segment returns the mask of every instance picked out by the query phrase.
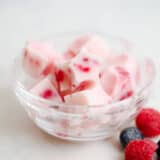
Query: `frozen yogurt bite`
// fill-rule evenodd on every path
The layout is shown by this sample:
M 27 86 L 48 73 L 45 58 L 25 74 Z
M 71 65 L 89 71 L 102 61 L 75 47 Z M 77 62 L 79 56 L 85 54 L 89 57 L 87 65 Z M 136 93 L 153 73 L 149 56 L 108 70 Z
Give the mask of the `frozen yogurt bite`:
M 140 76 L 139 73 L 139 65 L 134 57 L 131 56 L 126 53 L 114 54 L 111 50 L 107 41 L 98 35 L 87 34 L 79 37 L 69 44 L 65 51 L 61 54 L 56 51 L 56 46 L 47 42 L 41 41 L 32 41 L 27 43 L 24 49 L 22 61 L 23 68 L 26 73 L 32 77 L 36 78 L 41 77 L 41 81 L 34 86 L 30 90 L 31 93 L 46 99 L 56 102 L 60 102 L 73 105 L 103 105 L 111 103 L 114 101 L 118 101 L 123 100 L 133 95 L 135 91 L 139 81 Z

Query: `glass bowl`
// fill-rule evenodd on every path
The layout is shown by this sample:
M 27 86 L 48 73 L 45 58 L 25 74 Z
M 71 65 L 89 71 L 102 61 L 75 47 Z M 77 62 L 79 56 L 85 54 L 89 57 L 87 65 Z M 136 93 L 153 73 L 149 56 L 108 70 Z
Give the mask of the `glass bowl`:
M 140 70 L 141 78 L 140 83 L 137 87 L 136 92 L 130 97 L 124 100 L 104 105 L 95 105 L 91 106 L 79 105 L 68 105 L 64 103 L 59 103 L 41 98 L 30 93 L 27 89 L 35 84 L 37 80 L 30 77 L 23 71 L 21 61 L 21 56 L 17 57 L 14 64 L 13 71 L 14 92 L 30 118 L 37 126 L 49 134 L 59 138 L 68 140 L 77 141 L 86 141 L 103 139 L 112 137 L 117 131 L 117 130 L 122 129 L 133 120 L 142 107 L 147 101 L 151 92 L 152 88 L 153 81 L 155 77 L 155 67 L 153 61 L 149 58 L 141 56 L 139 53 L 134 53 L 131 48 L 132 48 L 132 44 L 124 39 L 122 38 L 112 36 L 105 34 L 101 34 L 106 40 L 111 48 L 112 52 L 115 54 L 125 53 L 134 55 L 140 63 Z M 64 51 L 68 44 L 81 33 L 60 33 L 54 35 L 50 38 L 45 39 L 45 41 L 55 42 L 54 43 L 60 52 Z

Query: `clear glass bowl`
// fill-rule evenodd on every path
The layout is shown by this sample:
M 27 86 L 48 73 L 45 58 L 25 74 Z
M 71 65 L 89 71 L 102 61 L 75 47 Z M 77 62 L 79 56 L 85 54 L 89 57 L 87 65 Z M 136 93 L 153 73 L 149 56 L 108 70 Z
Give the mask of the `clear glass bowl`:
M 23 71 L 21 63 L 21 56 L 17 57 L 14 64 L 13 71 L 13 77 L 14 91 L 18 99 L 28 114 L 31 120 L 40 128 L 49 134 L 62 139 L 77 141 L 85 141 L 102 139 L 111 137 L 115 134 L 118 129 L 122 129 L 127 124 L 133 120 L 138 112 L 148 99 L 151 92 L 153 81 L 155 77 L 155 67 L 153 62 L 151 59 L 143 57 L 138 53 L 134 53 L 134 55 L 140 63 L 141 81 L 136 90 L 135 94 L 127 99 L 118 102 L 114 102 L 111 104 L 93 106 L 75 105 L 67 105 L 63 103 L 59 103 L 52 101 L 46 100 L 30 93 L 27 89 L 35 84 L 37 80 L 30 77 Z M 133 54 L 131 47 L 131 43 L 121 38 L 110 36 L 111 35 L 102 34 L 110 46 L 114 54 L 118 54 L 127 52 L 129 54 Z M 53 43 L 58 47 L 59 51 L 63 51 L 72 40 L 82 33 L 60 33 L 54 35 L 50 38 L 44 39 Z

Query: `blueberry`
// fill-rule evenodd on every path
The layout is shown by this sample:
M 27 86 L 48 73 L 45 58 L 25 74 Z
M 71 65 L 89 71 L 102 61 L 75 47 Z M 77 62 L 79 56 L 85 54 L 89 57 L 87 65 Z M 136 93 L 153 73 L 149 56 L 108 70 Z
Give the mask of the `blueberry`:
M 158 144 L 157 154 L 159 158 L 160 156 L 160 139 L 157 144 Z
M 126 147 L 128 143 L 132 141 L 132 140 L 139 139 L 143 139 L 143 135 L 142 134 L 137 128 L 133 127 L 131 127 L 124 129 L 120 134 L 120 141 L 123 147 Z

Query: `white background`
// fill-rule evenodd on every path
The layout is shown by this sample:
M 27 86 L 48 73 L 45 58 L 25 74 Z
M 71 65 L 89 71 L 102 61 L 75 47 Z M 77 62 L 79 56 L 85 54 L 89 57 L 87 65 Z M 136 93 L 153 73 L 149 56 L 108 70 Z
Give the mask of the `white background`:
M 59 140 L 47 135 L 34 126 L 18 103 L 9 89 L 9 73 L 14 57 L 19 54 L 19 51 L 27 39 L 33 37 L 42 37 L 60 31 L 85 30 L 90 31 L 94 30 L 107 32 L 116 35 L 122 36 L 132 41 L 142 50 L 142 54 L 151 56 L 158 59 L 160 55 L 160 0 L 87 0 L 49 0 L 35 0 L 0 0 L 0 76 L 0 155 L 0 159 L 7 160 L 88 160 L 104 160 L 108 159 L 119 160 L 123 160 L 123 152 L 120 148 L 117 140 L 110 141 L 102 140 L 104 141 L 81 143 L 69 143 Z M 154 103 L 158 105 L 158 98 L 155 98 Z

